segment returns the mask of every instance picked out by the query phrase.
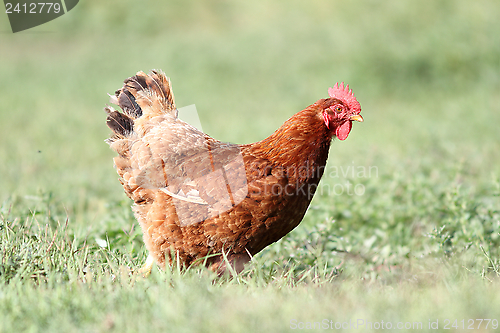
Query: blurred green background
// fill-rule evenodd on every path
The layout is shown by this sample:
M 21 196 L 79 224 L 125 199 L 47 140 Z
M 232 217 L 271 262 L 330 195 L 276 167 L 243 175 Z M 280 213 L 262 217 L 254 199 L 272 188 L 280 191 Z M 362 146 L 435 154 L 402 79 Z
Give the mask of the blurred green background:
M 390 179 L 399 172 L 404 179 L 421 175 L 443 186 L 457 179 L 455 170 L 461 169 L 459 183 L 478 191 L 487 190 L 499 175 L 500 67 L 500 5 L 495 1 L 433 1 L 411 2 L 279 1 L 270 3 L 262 1 L 188 1 L 142 2 L 121 0 L 102 2 L 82 1 L 75 9 L 62 17 L 39 27 L 15 34 L 9 33 L 8 20 L 2 20 L 0 76 L 1 109 L 0 200 L 35 207 L 42 193 L 48 193 L 65 209 L 73 223 L 98 223 L 107 212 L 108 203 L 124 197 L 112 164 L 113 153 L 103 141 L 108 135 L 103 108 L 108 101 L 107 93 L 112 93 L 121 86 L 123 80 L 141 70 L 162 69 L 171 77 L 178 107 L 196 104 L 204 131 L 219 140 L 240 143 L 258 141 L 271 133 L 293 114 L 319 99 L 327 96 L 327 88 L 340 81 L 350 84 L 362 106 L 363 124 L 356 123 L 348 140 L 332 144 L 329 166 L 377 166 L 377 178 Z
M 34 211 L 49 198 L 69 217 L 72 226 L 99 227 L 110 213 L 110 205 L 125 198 L 112 165 L 113 153 L 103 141 L 109 135 L 103 110 L 109 94 L 121 87 L 123 80 L 141 70 L 162 69 L 172 80 L 177 106 L 196 105 L 204 131 L 219 140 L 240 143 L 254 142 L 268 136 L 289 117 L 327 94 L 327 88 L 342 80 L 350 85 L 361 104 L 365 123 L 355 123 L 348 141 L 333 143 L 328 168 L 375 167 L 378 172 L 367 179 L 350 179 L 354 184 L 363 183 L 367 190 L 362 199 L 331 195 L 313 202 L 327 207 L 323 215 L 335 216 L 348 205 L 363 206 L 373 213 L 344 223 L 355 227 L 369 221 L 375 225 L 389 219 L 393 225 L 403 223 L 394 210 L 404 211 L 411 224 L 411 205 L 420 212 L 442 192 L 456 185 L 472 190 L 473 196 L 490 195 L 500 175 L 500 138 L 498 127 L 500 120 L 500 5 L 495 1 L 423 1 L 419 2 L 333 1 L 182 1 L 144 2 L 119 0 L 103 2 L 83 1 L 68 14 L 44 25 L 15 34 L 11 33 L 6 17 L 1 21 L 0 108 L 0 199 L 6 209 L 21 207 Z M 428 197 L 399 200 L 412 183 Z M 430 228 L 440 225 L 438 220 L 424 222 Z M 314 225 L 319 221 L 315 215 L 304 223 Z M 380 208 L 373 201 L 378 198 L 385 198 Z M 323 183 L 343 181 L 326 177 Z M 404 184 L 399 190 L 390 183 Z

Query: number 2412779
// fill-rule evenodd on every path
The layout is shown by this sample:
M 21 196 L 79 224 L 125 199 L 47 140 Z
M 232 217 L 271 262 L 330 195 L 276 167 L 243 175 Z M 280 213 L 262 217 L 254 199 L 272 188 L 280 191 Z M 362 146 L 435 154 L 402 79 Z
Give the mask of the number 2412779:
M 459 321 L 458 320 L 452 321 L 448 319 L 444 319 L 444 325 L 443 329 L 460 329 L 458 328 L 465 329 L 480 329 L 482 328 L 487 329 L 489 325 L 491 328 L 496 329 L 500 326 L 497 319 L 469 319 L 467 320 L 463 319 Z M 490 325 L 491 322 L 491 327 Z
M 26 3 L 22 4 L 18 3 L 15 6 L 11 3 L 6 3 L 6 13 L 9 14 L 21 13 L 26 14 L 57 13 L 61 12 L 61 7 L 60 3 L 38 3 L 32 2 L 30 3 Z

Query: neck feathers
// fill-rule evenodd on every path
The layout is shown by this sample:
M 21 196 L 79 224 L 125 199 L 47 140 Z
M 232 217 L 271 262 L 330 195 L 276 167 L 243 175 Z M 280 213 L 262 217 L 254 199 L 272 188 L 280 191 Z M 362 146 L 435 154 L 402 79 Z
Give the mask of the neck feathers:
M 300 182 L 313 178 L 319 180 L 322 174 L 328 155 L 332 134 L 325 125 L 321 113 L 315 104 L 314 104 L 304 110 L 296 114 L 288 120 L 269 137 L 253 145 L 253 152 L 268 160 L 275 166 L 286 168 L 288 174 Z

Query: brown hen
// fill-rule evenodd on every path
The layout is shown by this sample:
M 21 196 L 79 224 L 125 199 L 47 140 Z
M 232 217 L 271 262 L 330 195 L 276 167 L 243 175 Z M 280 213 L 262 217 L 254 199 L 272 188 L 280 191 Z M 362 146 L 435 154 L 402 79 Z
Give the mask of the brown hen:
M 362 121 L 360 105 L 347 86 L 337 84 L 329 90 L 330 98 L 321 99 L 294 115 L 269 137 L 253 144 L 240 145 L 219 142 L 178 118 L 169 79 L 160 71 L 153 71 L 148 75 L 142 72 L 126 80 L 124 86 L 112 96 L 111 102 L 120 106 L 122 113 L 106 106 L 107 124 L 114 134 L 107 142 L 118 154 L 114 162 L 126 194 L 134 201 L 133 210 L 143 232 L 145 244 L 150 253 L 144 271 L 150 270 L 154 261 L 164 268 L 167 257 L 170 262 L 174 258 L 186 266 L 201 262 L 221 274 L 226 268 L 226 263 L 230 263 L 237 271 L 241 271 L 244 265 L 251 257 L 295 228 L 303 218 L 324 171 L 332 136 L 344 141 L 350 132 L 353 120 Z

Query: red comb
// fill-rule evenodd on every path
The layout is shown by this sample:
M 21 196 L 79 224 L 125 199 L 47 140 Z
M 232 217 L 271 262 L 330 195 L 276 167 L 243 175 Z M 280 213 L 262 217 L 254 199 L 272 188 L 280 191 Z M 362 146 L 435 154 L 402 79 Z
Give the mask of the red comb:
M 349 85 L 344 85 L 343 81 L 340 85 L 336 83 L 333 88 L 328 88 L 328 93 L 330 97 L 338 99 L 344 102 L 349 108 L 353 112 L 357 114 L 361 113 L 361 108 L 360 104 L 353 95 L 352 90 L 349 90 Z

